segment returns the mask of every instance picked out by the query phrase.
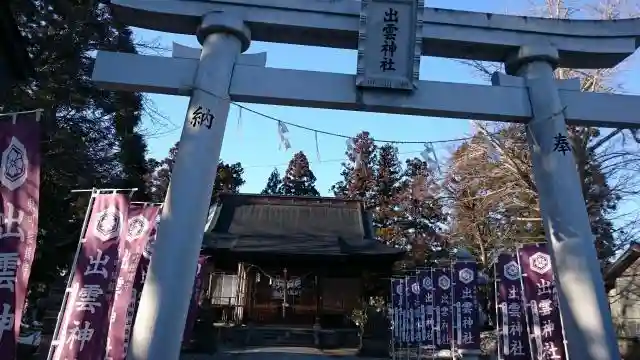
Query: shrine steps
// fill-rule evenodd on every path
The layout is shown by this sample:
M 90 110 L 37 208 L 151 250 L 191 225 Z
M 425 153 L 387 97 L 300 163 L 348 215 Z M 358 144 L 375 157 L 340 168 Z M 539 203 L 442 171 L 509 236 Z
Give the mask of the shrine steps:
M 254 327 L 256 328 L 246 330 L 247 342 L 246 346 L 290 346 L 313 347 L 315 343 L 314 333 L 312 329 L 295 329 L 283 327 Z
M 297 347 L 310 347 L 335 348 L 358 347 L 359 343 L 358 333 L 356 329 L 324 329 L 317 333 L 311 328 L 276 327 L 274 326 L 248 326 L 244 327 L 236 327 L 226 330 L 234 333 L 230 336 L 222 336 L 225 340 L 229 341 L 229 345 L 248 347 L 280 346 Z
M 383 358 L 371 358 L 358 356 L 358 349 L 348 349 L 320 350 L 315 348 L 295 347 L 253 347 L 255 348 L 235 349 L 230 349 L 222 350 L 214 355 L 194 354 L 183 354 L 179 360 L 237 360 L 241 359 L 246 360 L 324 360 L 333 359 L 356 360 L 378 360 Z

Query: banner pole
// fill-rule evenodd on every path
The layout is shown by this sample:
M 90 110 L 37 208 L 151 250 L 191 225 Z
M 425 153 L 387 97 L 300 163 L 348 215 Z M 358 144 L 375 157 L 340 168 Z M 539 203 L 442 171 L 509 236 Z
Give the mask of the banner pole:
M 85 235 L 87 230 L 92 208 L 95 200 L 95 196 L 101 194 L 110 192 L 115 193 L 121 191 L 130 191 L 132 195 L 138 188 L 122 189 L 99 189 L 94 188 L 90 189 L 76 189 L 69 191 L 72 193 L 91 192 L 89 201 L 81 229 L 78 243 L 66 285 L 62 303 L 57 318 L 56 324 L 46 360 L 51 360 L 56 346 L 58 346 L 60 327 L 66 308 L 69 288 L 72 282 Z
M 451 331 L 450 335 L 451 357 L 453 359 L 458 359 L 456 351 L 456 341 L 460 340 L 456 338 L 456 332 L 458 329 L 455 315 L 456 313 L 455 292 L 455 288 L 457 285 L 458 280 L 454 270 L 456 260 L 452 259 L 449 264 L 449 275 L 451 280 L 450 291 L 449 290 L 451 304 L 450 311 L 450 327 Z
M 404 296 L 403 300 L 404 308 L 404 315 L 405 341 L 406 339 L 405 345 L 405 349 L 404 356 L 406 360 L 410 359 L 409 355 L 411 344 L 411 333 L 410 328 L 411 322 L 409 319 L 409 310 L 408 291 L 409 278 L 407 275 L 407 271 L 405 268 L 403 272 L 404 282 L 404 288 L 403 286 Z
M 111 192 L 123 192 L 128 191 L 133 193 L 134 192 L 138 190 L 138 188 L 113 188 L 99 189 L 93 188 L 91 189 L 75 189 L 70 191 L 71 193 L 88 192 L 94 192 L 97 194 L 99 194 Z
M 530 349 L 530 356 L 531 360 L 535 360 L 534 349 L 537 351 L 537 346 L 534 347 L 532 339 L 532 329 L 530 326 L 530 317 L 528 308 L 530 307 L 525 295 L 525 291 L 523 277 L 527 275 L 525 273 L 523 270 L 519 254 L 520 250 L 523 246 L 523 244 L 517 244 L 515 252 L 515 256 L 517 261 L 520 272 L 519 281 L 520 279 L 521 295 L 521 304 L 522 302 L 525 317 L 525 321 L 528 331 L 528 338 Z
M 420 270 L 416 266 L 415 273 L 415 280 L 419 287 L 419 290 L 417 296 L 417 301 L 414 302 L 414 318 L 417 318 L 417 325 L 414 325 L 416 329 L 417 333 L 417 359 L 421 359 L 421 354 L 423 341 L 424 323 L 421 310 L 422 310 L 421 304 L 422 302 L 422 284 L 420 280 Z
M 392 360 L 396 360 L 395 349 L 395 344 L 396 336 L 395 338 L 396 330 L 398 325 L 396 320 L 397 318 L 395 312 L 394 302 L 393 301 L 395 290 L 394 288 L 393 275 L 389 280 L 389 285 L 390 291 L 388 304 L 390 304 L 388 307 L 389 311 L 388 312 L 388 318 L 389 316 L 391 326 L 390 327 L 391 335 L 390 352 L 391 350 L 390 356 Z
M 436 314 L 434 309 L 436 288 L 436 282 L 434 278 L 434 268 L 432 263 L 429 269 L 429 274 L 431 281 L 431 291 L 430 289 L 432 295 L 431 299 L 431 314 L 432 326 L 431 330 L 432 334 L 430 359 L 435 360 L 436 356 L 436 332 L 435 328 L 436 324 Z
M 495 320 L 497 351 L 498 360 L 503 360 L 504 356 L 503 351 L 501 351 L 501 346 L 504 346 L 503 329 L 501 330 L 499 318 L 500 316 L 500 307 L 498 301 L 499 300 L 500 282 L 498 274 L 498 259 L 493 263 L 494 283 L 494 303 L 496 314 Z M 506 314 L 501 315 L 505 316 Z
M 0 116 L 9 116 L 25 114 L 42 112 L 45 110 L 40 108 L 40 109 L 29 110 L 25 111 L 10 112 L 4 113 L 0 113 Z
M 562 314 L 562 310 L 559 305 L 559 300 L 557 291 L 556 284 L 557 279 L 555 277 L 555 273 L 553 274 L 554 284 L 554 288 L 552 297 L 554 300 L 553 304 L 557 307 L 559 313 L 560 323 L 562 331 L 564 348 L 565 348 L 565 354 L 569 354 L 568 343 L 568 342 L 565 330 L 564 322 Z

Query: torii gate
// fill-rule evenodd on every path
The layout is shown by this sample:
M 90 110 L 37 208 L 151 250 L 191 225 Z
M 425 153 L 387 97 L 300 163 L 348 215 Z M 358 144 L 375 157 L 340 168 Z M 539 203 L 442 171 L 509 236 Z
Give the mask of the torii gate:
M 552 253 L 569 354 L 572 360 L 620 360 L 613 326 L 573 155 L 557 151 L 557 139 L 566 140 L 568 125 L 640 128 L 640 99 L 632 96 L 580 92 L 578 81 L 554 81 L 553 71 L 556 66 L 575 68 L 610 68 L 631 55 L 640 43 L 640 20 L 593 21 L 547 19 L 425 8 L 420 0 L 305 1 L 293 0 L 163 0 L 111 0 L 116 16 L 129 25 L 162 31 L 197 35 L 203 49 L 176 48 L 172 58 L 99 52 L 92 79 L 105 89 L 188 95 L 192 96 L 180 140 L 181 145 L 165 204 L 151 265 L 143 292 L 130 349 L 130 359 L 177 359 L 208 207 L 227 118 L 230 101 L 523 123 L 528 124 L 527 132 L 546 236 Z M 266 55 L 239 55 L 248 49 L 251 40 L 359 50 L 357 75 L 265 68 Z M 491 86 L 418 81 L 420 55 L 505 62 L 508 75 L 496 73 Z

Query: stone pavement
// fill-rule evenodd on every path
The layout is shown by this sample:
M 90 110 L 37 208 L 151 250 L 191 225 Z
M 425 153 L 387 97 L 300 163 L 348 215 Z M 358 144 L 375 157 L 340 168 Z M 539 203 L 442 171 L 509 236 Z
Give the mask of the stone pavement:
M 241 360 L 320 360 L 324 359 L 349 360 L 374 360 L 374 358 L 356 357 L 357 349 L 351 349 L 319 350 L 314 348 L 292 347 L 261 347 L 259 348 L 231 349 L 225 350 L 220 350 L 216 355 L 208 355 L 186 354 L 182 355 L 180 360 Z

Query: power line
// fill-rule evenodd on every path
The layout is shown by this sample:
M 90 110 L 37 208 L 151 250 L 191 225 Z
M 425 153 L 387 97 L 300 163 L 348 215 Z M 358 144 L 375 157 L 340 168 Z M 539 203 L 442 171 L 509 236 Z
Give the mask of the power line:
M 319 134 L 346 139 L 353 139 L 355 136 L 350 136 L 339 133 L 320 130 L 313 128 L 282 120 L 273 116 L 269 115 L 232 101 L 229 97 L 223 97 L 204 89 L 198 88 L 201 91 L 222 100 L 228 101 L 242 110 L 245 110 L 249 112 L 275 122 L 278 124 L 284 124 L 296 128 Z M 398 145 L 407 144 L 437 144 L 457 142 L 470 140 L 474 137 L 472 136 L 458 138 L 424 141 L 389 140 L 371 139 L 371 140 L 377 143 L 400 144 Z M 237 116 L 241 117 L 241 113 Z
M 268 120 L 274 121 L 279 126 L 286 125 L 295 128 L 314 133 L 316 145 L 316 150 L 318 153 L 318 163 L 328 163 L 343 162 L 345 158 L 324 160 L 320 161 L 318 138 L 318 134 L 340 138 L 349 140 L 354 138 L 354 136 L 349 136 L 344 134 L 322 130 L 282 120 L 278 118 L 253 109 L 235 102 L 203 89 L 199 90 L 217 98 L 228 101 L 239 109 L 238 118 L 238 124 L 240 124 L 242 117 L 242 109 Z M 425 145 L 425 148 L 430 147 L 435 144 L 453 143 L 471 140 L 474 136 L 463 137 L 447 139 L 424 141 L 393 140 L 372 138 L 373 143 L 382 143 L 394 145 L 413 145 L 418 144 Z M 252 165 L 244 166 L 244 168 L 265 168 L 269 167 L 274 168 L 283 167 L 288 165 L 288 163 L 282 163 L 270 165 Z M 419 149 L 415 151 L 403 152 L 398 153 L 399 155 L 414 154 L 422 153 Z M 281 131 L 281 136 L 288 131 Z M 288 140 L 282 138 L 283 141 L 287 141 L 288 147 Z
M 242 117 L 242 109 L 277 123 L 282 141 L 286 141 L 288 146 L 288 140 L 283 137 L 283 133 L 289 130 L 282 131 L 282 124 L 314 133 L 315 142 L 318 159 L 318 163 L 328 163 L 343 162 L 345 158 L 325 160 L 320 161 L 318 138 L 318 134 L 346 139 L 348 140 L 353 139 L 353 136 L 349 136 L 342 134 L 321 130 L 282 120 L 273 116 L 265 114 L 261 112 L 235 102 L 230 102 L 239 108 L 238 119 L 239 124 Z M 374 143 L 384 143 L 394 145 L 421 144 L 427 148 L 431 148 L 431 152 L 435 155 L 433 151 L 433 145 L 438 144 L 458 142 L 470 140 L 474 136 L 428 141 L 385 140 L 371 139 Z M 244 168 L 276 168 L 288 166 L 288 162 L 270 165 L 254 165 L 244 166 Z M 426 150 L 415 150 L 417 151 L 401 152 L 397 155 L 416 154 L 421 153 Z
M 355 136 L 350 136 L 338 133 L 321 130 L 282 120 L 272 116 L 268 115 L 235 102 L 230 102 L 239 108 L 273 121 L 287 125 L 296 128 L 319 134 L 347 139 L 351 139 Z M 472 139 L 473 135 L 472 136 L 464 137 L 448 139 L 424 141 L 391 140 L 371 139 L 377 143 L 397 144 L 401 145 L 406 144 L 436 144 L 456 142 L 464 141 Z

